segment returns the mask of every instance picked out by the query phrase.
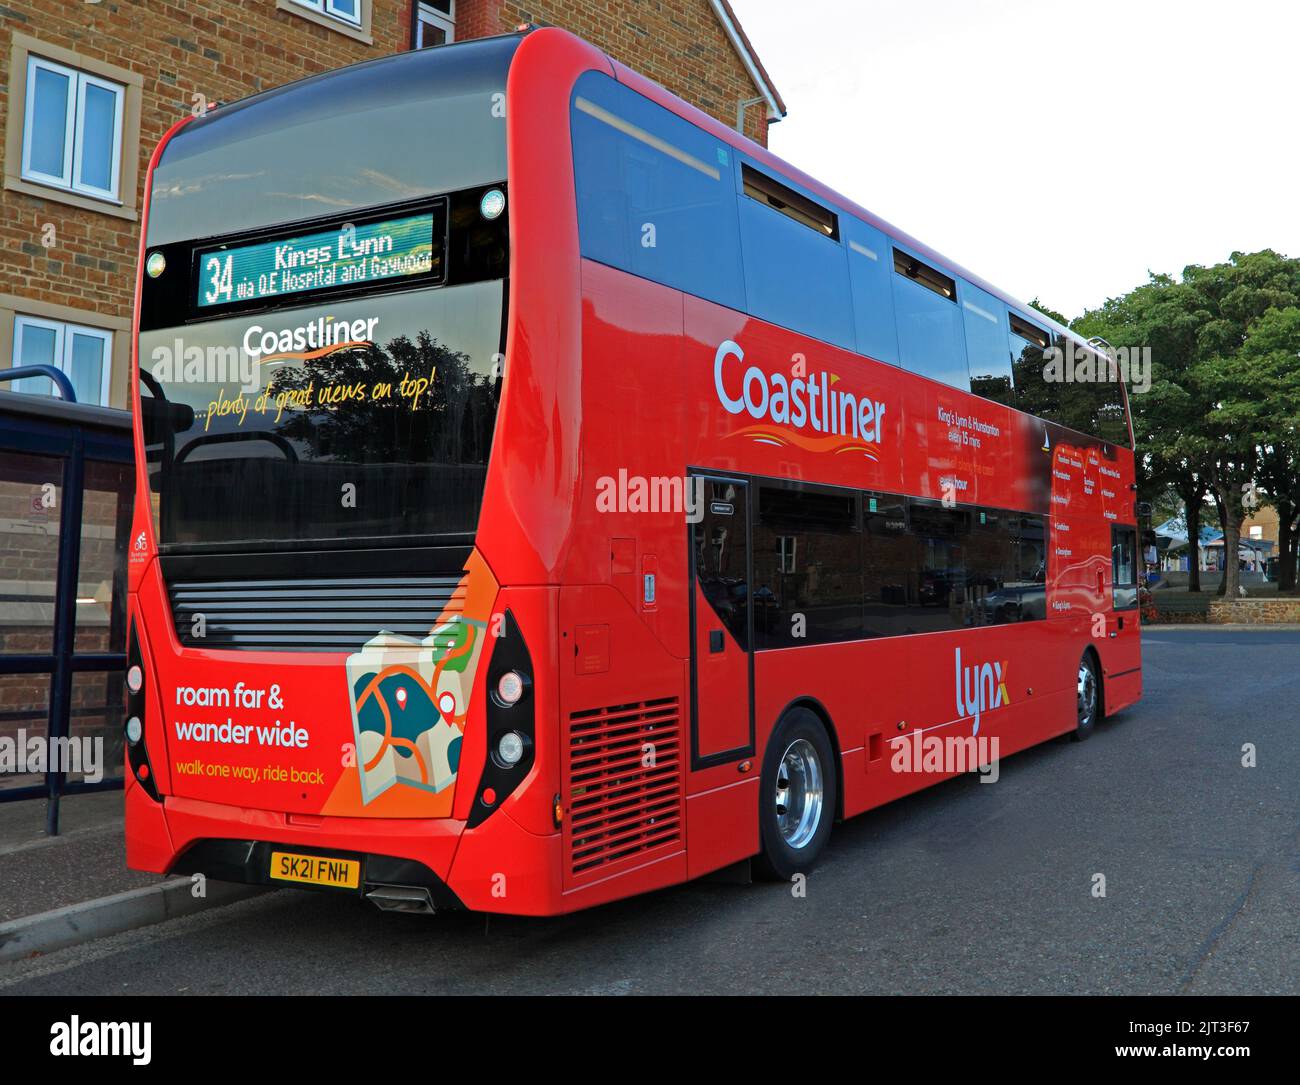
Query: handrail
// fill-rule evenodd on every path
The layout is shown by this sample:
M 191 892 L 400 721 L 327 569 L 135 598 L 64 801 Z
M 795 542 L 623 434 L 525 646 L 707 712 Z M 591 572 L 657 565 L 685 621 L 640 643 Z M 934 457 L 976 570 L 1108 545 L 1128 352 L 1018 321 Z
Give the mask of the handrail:
M 0 381 L 9 381 L 44 375 L 52 380 L 59 389 L 61 397 L 64 401 L 72 403 L 77 402 L 73 387 L 66 374 L 53 366 L 42 364 L 36 364 L 0 370 Z

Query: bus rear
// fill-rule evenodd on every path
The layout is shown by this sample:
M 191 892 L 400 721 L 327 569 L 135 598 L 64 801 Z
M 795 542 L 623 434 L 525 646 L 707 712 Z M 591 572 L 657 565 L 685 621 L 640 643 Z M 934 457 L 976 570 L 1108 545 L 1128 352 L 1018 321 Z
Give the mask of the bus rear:
M 393 57 L 307 79 L 180 124 L 162 141 L 150 169 L 138 299 L 138 496 L 130 569 L 131 611 L 127 857 L 134 868 L 267 884 L 290 883 L 362 892 L 385 906 L 416 909 L 461 902 L 446 883 L 457 844 L 535 768 L 529 624 L 538 640 L 547 620 L 544 592 L 504 597 L 476 544 L 503 388 L 509 242 L 505 101 L 508 71 L 520 39 L 513 36 Z M 477 871 L 474 882 L 487 900 L 491 879 Z

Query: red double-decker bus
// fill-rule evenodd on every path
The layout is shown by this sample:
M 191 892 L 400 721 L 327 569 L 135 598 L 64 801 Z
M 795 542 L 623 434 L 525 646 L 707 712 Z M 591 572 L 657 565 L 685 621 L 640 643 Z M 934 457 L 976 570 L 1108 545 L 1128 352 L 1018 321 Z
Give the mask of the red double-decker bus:
M 1058 326 L 564 31 L 546 29 L 390 57 L 310 78 L 177 125 L 159 145 L 149 170 L 137 309 L 138 489 L 130 567 L 127 846 L 133 868 L 356 893 L 387 908 L 557 914 L 676 883 L 747 860 L 782 879 L 809 871 L 836 821 L 1058 735 L 1082 735 L 1141 695 L 1131 434 L 1123 385 L 1104 379 L 1105 361 Z

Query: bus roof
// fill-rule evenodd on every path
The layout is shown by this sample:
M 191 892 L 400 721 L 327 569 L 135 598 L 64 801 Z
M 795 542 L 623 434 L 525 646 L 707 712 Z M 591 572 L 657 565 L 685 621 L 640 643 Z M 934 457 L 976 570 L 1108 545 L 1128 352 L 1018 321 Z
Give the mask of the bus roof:
M 944 256 L 935 249 L 896 227 L 738 132 L 715 119 L 619 61 L 609 57 L 616 79 L 765 165 L 844 212 L 854 215 L 952 276 L 958 277 L 996 297 L 1012 308 L 1079 344 L 1092 350 L 1086 340 L 1064 325 Z
M 562 35 L 582 41 L 565 29 L 553 27 L 529 27 L 511 33 L 377 58 L 308 77 L 228 104 L 182 128 L 159 164 L 158 181 L 167 186 L 169 167 L 179 159 L 201 154 L 226 141 L 232 119 L 240 118 L 239 128 L 265 134 L 265 126 L 275 118 L 280 125 L 284 120 L 276 108 L 291 91 L 300 103 L 295 109 L 316 112 L 314 103 L 330 100 L 337 85 L 345 82 L 350 93 L 364 81 L 366 70 L 384 67 L 384 97 L 389 97 L 406 82 L 392 77 L 401 67 L 414 78 L 437 70 L 450 55 L 467 58 L 475 51 L 489 69 L 502 62 L 508 67 L 523 39 L 531 39 L 529 48 L 545 47 L 546 42 Z M 1061 323 L 992 284 L 793 165 L 602 51 L 618 81 L 763 164 L 844 212 L 852 214 L 947 273 L 959 277 L 1054 332 L 1090 350 L 1086 340 Z M 157 203 L 149 225 L 152 236 L 156 229 L 171 233 L 172 215 L 156 225 Z M 153 194 L 166 210 L 167 187 Z M 193 208 L 193 201 L 178 200 L 187 205 L 185 218 Z

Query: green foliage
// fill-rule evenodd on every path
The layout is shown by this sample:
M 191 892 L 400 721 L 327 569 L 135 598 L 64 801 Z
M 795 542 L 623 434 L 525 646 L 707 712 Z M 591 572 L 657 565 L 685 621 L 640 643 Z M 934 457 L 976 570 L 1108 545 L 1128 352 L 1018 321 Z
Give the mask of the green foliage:
M 1242 493 L 1255 483 L 1293 522 L 1300 500 L 1300 340 L 1300 261 L 1265 249 L 1255 253 L 1234 253 L 1224 264 L 1185 267 L 1181 279 L 1152 274 L 1146 283 L 1073 321 L 1073 329 L 1086 337 L 1099 335 L 1115 346 L 1150 346 L 1152 357 L 1152 386 L 1147 394 L 1130 394 L 1143 498 L 1151 501 L 1170 486 L 1183 498 L 1189 520 L 1199 520 L 1205 495 L 1211 493 L 1222 516 L 1229 554 L 1234 553 L 1241 521 L 1248 510 L 1242 505 Z M 1235 591 L 1237 566 L 1229 560 L 1225 589 Z

